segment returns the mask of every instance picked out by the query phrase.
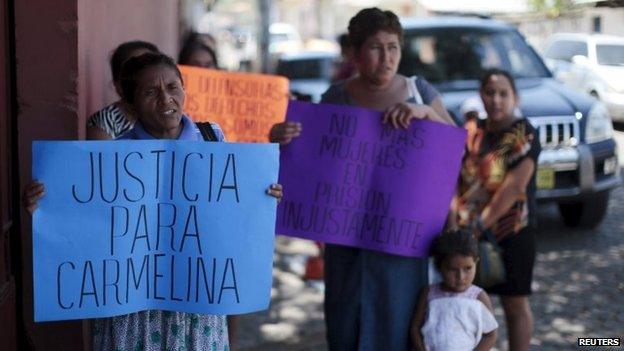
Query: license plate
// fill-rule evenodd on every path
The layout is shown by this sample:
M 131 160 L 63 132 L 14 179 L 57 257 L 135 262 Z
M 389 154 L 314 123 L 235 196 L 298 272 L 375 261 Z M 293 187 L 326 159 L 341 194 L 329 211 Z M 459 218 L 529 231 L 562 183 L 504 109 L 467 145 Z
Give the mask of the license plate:
M 541 167 L 537 169 L 536 180 L 536 185 L 537 189 L 551 189 L 555 187 L 555 174 L 554 169 L 545 167 Z
M 618 164 L 618 161 L 616 157 L 612 157 L 610 158 L 605 160 L 604 163 L 603 170 L 604 174 L 611 174 L 616 172 Z

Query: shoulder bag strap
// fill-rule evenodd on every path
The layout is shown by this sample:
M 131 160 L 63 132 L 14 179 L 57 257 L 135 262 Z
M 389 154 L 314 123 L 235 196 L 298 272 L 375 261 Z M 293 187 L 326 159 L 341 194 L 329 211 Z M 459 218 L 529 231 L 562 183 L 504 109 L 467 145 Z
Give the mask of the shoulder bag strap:
M 197 122 L 196 124 L 205 141 L 214 142 L 218 141 L 217 137 L 210 123 L 208 122 Z
M 421 105 L 425 103 L 424 102 L 421 95 L 418 90 L 416 83 L 417 78 L 418 79 L 417 75 L 412 77 L 408 78 L 408 84 L 410 91 L 412 97 L 413 97 L 417 104 Z

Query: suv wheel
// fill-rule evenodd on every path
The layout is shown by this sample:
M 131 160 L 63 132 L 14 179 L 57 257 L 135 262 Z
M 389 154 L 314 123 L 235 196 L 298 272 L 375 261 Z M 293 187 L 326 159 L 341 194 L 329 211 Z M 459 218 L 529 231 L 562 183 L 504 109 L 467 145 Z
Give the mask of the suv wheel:
M 593 194 L 580 202 L 564 203 L 559 203 L 559 210 L 564 222 L 567 226 L 574 227 L 594 228 L 602 221 L 607 211 L 609 196 L 609 192 L 601 192 L 603 193 Z

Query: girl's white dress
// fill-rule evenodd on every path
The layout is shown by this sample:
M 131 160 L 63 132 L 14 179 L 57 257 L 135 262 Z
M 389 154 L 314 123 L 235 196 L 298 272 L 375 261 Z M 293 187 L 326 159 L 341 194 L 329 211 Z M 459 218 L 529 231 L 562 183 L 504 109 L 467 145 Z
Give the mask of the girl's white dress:
M 482 289 L 474 285 L 470 286 L 466 291 L 458 293 L 443 291 L 439 284 L 431 284 L 429 288 L 427 299 L 428 303 L 428 308 L 424 325 L 421 330 L 426 350 L 431 351 L 439 351 L 454 350 L 458 351 L 473 350 L 481 339 L 482 335 L 490 332 L 498 328 L 498 324 L 489 309 L 477 298 Z

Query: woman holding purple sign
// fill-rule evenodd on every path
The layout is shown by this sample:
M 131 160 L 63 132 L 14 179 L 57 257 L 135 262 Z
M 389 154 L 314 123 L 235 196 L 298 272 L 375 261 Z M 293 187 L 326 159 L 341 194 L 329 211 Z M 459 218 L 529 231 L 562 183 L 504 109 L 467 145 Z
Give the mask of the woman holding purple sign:
M 181 73 L 171 58 L 160 53 L 146 53 L 130 59 L 123 65 L 121 86 L 123 98 L 129 105 L 137 118 L 135 126 L 118 139 L 141 140 L 168 139 L 190 141 L 202 141 L 207 140 L 220 142 L 224 141 L 224 135 L 216 123 L 201 129 L 183 113 L 185 94 Z M 226 316 L 153 310 L 149 310 L 114 317 L 94 319 L 92 333 L 93 339 L 92 350 L 217 350 L 222 351 L 231 349 Z M 39 201 L 45 194 L 44 184 L 34 181 L 29 184 L 24 193 L 24 206 L 31 215 L 36 209 Z M 282 195 L 282 187 L 278 184 L 273 184 L 266 190 L 267 195 L 280 199 Z
M 428 259 L 404 257 L 363 249 L 327 244 L 325 251 L 325 313 L 329 350 L 410 350 L 409 326 L 420 289 L 428 285 Z M 349 35 L 354 51 L 353 59 L 359 75 L 331 86 L 323 96 L 322 102 L 362 107 L 385 112 L 381 123 L 390 123 L 396 128 L 407 128 L 413 119 L 425 119 L 453 125 L 437 91 L 422 78 L 410 78 L 397 74 L 401 53 L 403 31 L 398 18 L 394 13 L 376 8 L 360 10 L 349 22 Z M 270 136 L 271 141 L 286 144 L 302 133 L 302 127 L 299 123 L 286 122 L 273 126 Z

